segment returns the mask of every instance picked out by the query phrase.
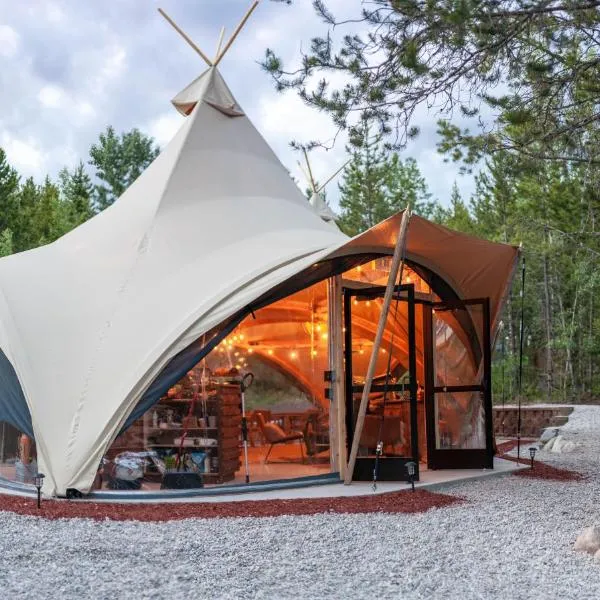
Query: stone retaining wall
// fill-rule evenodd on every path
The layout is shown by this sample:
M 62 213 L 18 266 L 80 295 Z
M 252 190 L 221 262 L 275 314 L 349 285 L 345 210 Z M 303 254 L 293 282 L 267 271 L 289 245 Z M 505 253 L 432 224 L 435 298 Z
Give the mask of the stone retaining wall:
M 544 428 L 555 426 L 557 427 L 566 423 L 569 415 L 574 408 L 570 406 L 561 406 L 553 407 L 547 406 L 522 406 L 521 411 L 521 436 L 538 438 Z M 493 406 L 494 426 L 494 432 L 497 437 L 513 437 L 517 435 L 518 408 L 512 405 L 503 407 Z

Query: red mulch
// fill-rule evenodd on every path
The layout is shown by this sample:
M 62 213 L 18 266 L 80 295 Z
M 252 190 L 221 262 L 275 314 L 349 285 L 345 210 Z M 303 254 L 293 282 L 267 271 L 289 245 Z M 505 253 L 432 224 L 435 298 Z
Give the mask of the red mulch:
M 557 481 L 582 481 L 587 478 L 580 473 L 575 471 L 569 471 L 551 466 L 536 459 L 534 463 L 533 469 L 521 470 L 514 473 L 517 476 L 536 479 L 541 479 Z M 521 439 L 521 456 L 520 460 L 512 456 L 506 454 L 518 446 L 517 440 L 511 440 L 498 444 L 498 453 L 501 458 L 527 465 L 531 464 L 528 447 L 533 440 L 527 440 Z
M 212 502 L 145 504 L 97 503 L 84 501 L 50 500 L 43 500 L 41 509 L 37 509 L 36 499 L 5 495 L 0 495 L 0 511 L 8 511 L 23 515 L 41 516 L 48 519 L 69 518 L 89 518 L 97 520 L 110 520 L 165 521 L 192 518 L 267 517 L 286 515 L 309 515 L 321 513 L 334 513 L 338 514 L 351 513 L 411 513 L 424 512 L 432 508 L 444 507 L 463 502 L 462 498 L 420 490 L 414 492 L 406 491 L 364 496 L 261 501 Z

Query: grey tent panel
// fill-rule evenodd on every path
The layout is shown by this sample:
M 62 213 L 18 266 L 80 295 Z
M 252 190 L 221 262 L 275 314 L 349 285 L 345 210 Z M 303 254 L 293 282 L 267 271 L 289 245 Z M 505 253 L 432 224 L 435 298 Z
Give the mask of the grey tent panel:
M 25 433 L 33 438 L 33 430 L 30 412 L 27 405 L 18 377 L 12 365 L 2 350 L 0 348 L 0 420 L 10 424 L 20 431 Z

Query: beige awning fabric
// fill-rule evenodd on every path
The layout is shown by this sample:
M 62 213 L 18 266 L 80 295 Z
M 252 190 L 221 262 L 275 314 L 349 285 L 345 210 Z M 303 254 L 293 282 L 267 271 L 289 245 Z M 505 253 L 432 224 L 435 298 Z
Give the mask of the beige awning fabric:
M 471 299 L 490 298 L 490 313 L 493 331 L 495 331 L 519 256 L 519 247 L 492 242 L 454 231 L 413 214 L 409 226 L 406 250 L 406 257 L 417 264 L 425 267 L 440 276 L 447 284 L 451 286 L 461 299 Z M 402 211 L 363 233 L 358 235 L 331 254 L 329 258 L 355 254 L 374 252 L 393 252 L 400 222 L 402 217 Z

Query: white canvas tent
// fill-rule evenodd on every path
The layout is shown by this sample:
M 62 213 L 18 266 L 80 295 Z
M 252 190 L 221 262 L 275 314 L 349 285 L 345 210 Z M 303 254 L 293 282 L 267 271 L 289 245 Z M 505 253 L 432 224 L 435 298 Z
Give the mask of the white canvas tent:
M 324 208 L 307 202 L 271 149 L 253 126 L 213 65 L 172 101 L 186 119 L 170 144 L 114 205 L 55 242 L 41 248 L 0 259 L 0 419 L 35 435 L 39 470 L 45 474 L 44 493 L 64 496 L 70 487 L 85 492 L 91 488 L 101 458 L 162 370 L 183 350 L 281 284 L 330 258 L 371 253 L 390 254 L 395 245 L 399 214 L 350 241 L 321 214 Z M 462 297 L 490 296 L 493 320 L 498 316 L 518 251 L 513 247 L 476 240 L 414 217 L 409 228 L 406 257 L 436 273 Z
M 177 352 L 256 297 L 311 264 L 345 241 L 346 237 L 321 220 L 292 181 L 288 173 L 236 103 L 216 68 L 209 69 L 173 101 L 178 107 L 196 105 L 170 144 L 113 206 L 51 245 L 0 260 L 0 346 L 16 372 L 29 410 L 38 449 L 39 469 L 46 474 L 45 492 L 64 494 L 67 488 L 89 489 L 102 455 L 153 378 Z

